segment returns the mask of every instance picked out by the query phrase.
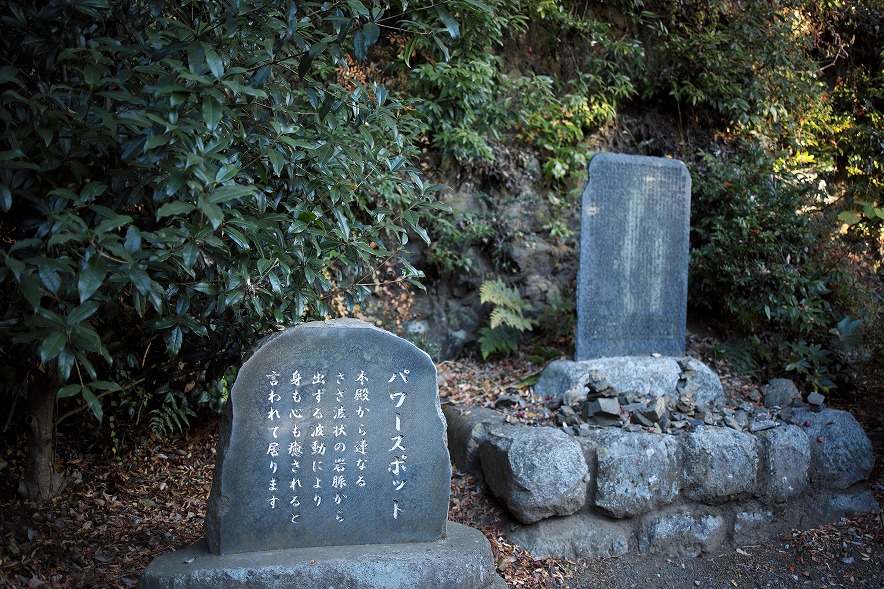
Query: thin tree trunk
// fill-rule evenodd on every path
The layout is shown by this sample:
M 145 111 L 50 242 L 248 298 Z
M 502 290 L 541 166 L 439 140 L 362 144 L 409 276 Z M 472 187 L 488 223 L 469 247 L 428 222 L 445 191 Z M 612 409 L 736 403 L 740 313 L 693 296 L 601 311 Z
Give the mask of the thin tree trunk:
M 28 427 L 27 439 L 28 449 L 28 462 L 23 478 L 19 483 L 18 492 L 22 498 L 38 502 L 48 501 L 59 490 L 61 479 L 54 466 L 54 423 L 55 401 L 54 389 L 46 383 L 41 383 L 30 391 L 28 402 L 28 410 L 26 419 Z

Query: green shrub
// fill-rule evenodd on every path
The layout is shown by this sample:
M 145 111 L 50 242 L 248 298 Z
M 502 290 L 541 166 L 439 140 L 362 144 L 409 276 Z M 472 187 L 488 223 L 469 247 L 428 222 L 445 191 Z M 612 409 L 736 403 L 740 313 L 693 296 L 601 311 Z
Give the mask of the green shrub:
M 722 0 L 689 0 L 677 3 L 650 1 L 647 6 L 661 26 L 648 28 L 653 40 L 661 49 L 652 61 L 646 94 L 667 93 L 681 104 L 723 127 L 763 128 L 789 118 L 818 87 L 819 66 L 811 60 L 806 51 L 810 41 L 804 15 L 794 7 L 776 0 L 761 0 L 739 3 Z
M 59 1 L 6 3 L 1 15 L 5 33 L 0 42 L 7 64 L 0 69 L 0 127 L 1 287 L 0 334 L 30 381 L 31 402 L 52 409 L 53 400 L 79 397 L 101 422 L 104 398 L 134 387 L 168 404 L 177 416 L 156 414 L 158 429 L 181 425 L 180 403 L 172 389 L 204 371 L 211 381 L 260 336 L 306 318 L 329 316 L 334 298 L 350 309 L 369 292 L 372 270 L 389 259 L 399 259 L 402 281 L 415 281 L 421 275 L 400 256 L 410 230 L 426 237 L 419 223 L 437 187 L 424 184 L 408 160 L 417 153 L 410 138 L 400 133 L 399 122 L 408 124 L 413 115 L 379 85 L 345 88 L 333 82 L 349 45 L 359 58 L 395 20 L 384 20 L 384 5 L 256 2 L 67 2 Z M 30 480 L 28 494 L 45 498 L 40 481 Z
M 840 346 L 856 343 L 858 323 L 846 316 L 833 299 L 832 290 L 840 280 L 838 272 L 828 264 L 825 255 L 827 229 L 821 216 L 807 206 L 814 201 L 803 175 L 777 170 L 774 159 L 761 149 L 749 145 L 745 151 L 724 161 L 703 153 L 702 167 L 694 169 L 694 176 L 703 178 L 693 202 L 691 288 L 691 302 L 715 313 L 735 334 L 751 340 L 759 357 L 773 361 L 782 370 L 795 373 L 813 387 L 825 390 L 832 389 L 843 368 L 836 353 Z
M 481 213 L 467 210 L 449 214 L 435 215 L 427 220 L 427 229 L 432 238 L 424 256 L 426 263 L 437 268 L 445 274 L 460 270 L 470 271 L 474 269 L 475 258 L 471 253 L 471 248 L 482 245 L 495 233 L 489 219 L 485 218 Z

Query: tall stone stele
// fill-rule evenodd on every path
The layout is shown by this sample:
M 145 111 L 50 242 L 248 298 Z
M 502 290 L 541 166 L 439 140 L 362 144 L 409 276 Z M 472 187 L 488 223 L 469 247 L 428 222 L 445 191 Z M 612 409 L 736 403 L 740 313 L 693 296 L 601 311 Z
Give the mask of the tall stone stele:
M 588 162 L 589 178 L 582 197 L 580 259 L 577 294 L 578 319 L 575 360 L 622 356 L 639 356 L 658 353 L 664 356 L 684 356 L 685 345 L 691 179 L 686 166 L 679 160 L 607 153 L 599 153 Z
M 435 367 L 428 355 L 408 342 L 362 321 L 346 319 L 302 324 L 263 339 L 240 368 L 221 427 L 214 477 L 205 520 L 205 541 L 151 562 L 142 579 L 142 587 L 304 587 L 354 586 L 375 587 L 411 586 L 485 588 L 497 582 L 487 541 L 479 532 L 447 521 L 451 471 L 444 418 L 440 409 Z

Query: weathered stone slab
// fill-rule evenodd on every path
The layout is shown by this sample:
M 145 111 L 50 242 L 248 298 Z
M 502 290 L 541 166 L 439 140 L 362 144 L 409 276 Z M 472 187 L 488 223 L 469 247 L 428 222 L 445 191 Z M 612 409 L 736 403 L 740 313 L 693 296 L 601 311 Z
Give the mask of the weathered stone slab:
M 221 428 L 213 486 L 207 509 L 205 532 L 210 551 L 221 554 L 325 546 L 435 541 L 441 537 L 446 527 L 451 468 L 446 444 L 445 423 L 439 405 L 435 367 L 428 355 L 406 341 L 358 320 L 338 320 L 298 325 L 262 340 L 242 367 L 231 390 L 228 410 Z
M 487 540 L 479 531 L 449 521 L 446 537 L 436 542 L 399 544 L 304 548 L 253 553 L 222 555 L 212 554 L 204 541 L 157 558 L 145 569 L 139 586 L 143 589 L 306 589 L 358 587 L 362 589 L 402 589 L 416 587 L 435 589 L 501 589 L 507 586 L 496 574 Z
M 811 483 L 821 487 L 845 489 L 858 482 L 868 479 L 874 465 L 874 455 L 871 443 L 861 426 L 851 414 L 843 410 L 825 409 L 817 413 L 800 407 L 791 414 L 791 421 L 803 429 L 810 441 L 811 458 L 809 475 Z
M 478 452 L 479 447 L 487 438 L 488 431 L 493 427 L 505 423 L 504 415 L 493 410 L 472 405 L 447 405 L 442 408 L 448 424 L 448 443 L 452 461 L 463 471 L 479 478 L 483 478 Z
M 568 515 L 577 511 L 585 504 L 590 474 L 580 446 L 577 441 L 560 430 L 548 427 L 537 427 L 506 425 L 491 429 L 485 442 L 480 446 L 479 454 L 486 483 L 491 490 L 504 504 L 512 515 L 521 522 L 528 523 L 556 515 Z
M 593 460 L 596 466 L 592 505 L 607 515 L 616 518 L 635 516 L 676 501 L 680 490 L 681 472 L 679 444 L 674 437 L 645 433 L 630 433 L 615 428 L 592 431 L 588 436 L 578 439 L 588 455 L 588 461 Z
M 726 428 L 701 427 L 696 431 L 681 435 L 684 495 L 696 501 L 711 503 L 718 503 L 756 492 L 759 466 L 759 443 L 753 435 Z
M 810 462 L 810 444 L 807 436 L 801 428 L 793 425 L 780 425 L 782 426 L 758 432 L 756 436 L 761 442 L 761 477 L 760 485 L 762 495 L 771 501 L 780 502 L 798 496 L 806 489 Z
M 689 556 L 695 556 L 718 547 L 724 540 L 727 532 L 723 515 L 713 508 L 702 506 L 673 508 L 644 516 L 638 542 L 640 552 L 644 554 L 659 554 Z
M 693 403 L 716 407 L 724 403 L 723 387 L 717 375 L 701 361 L 687 357 L 674 358 L 670 357 L 635 356 L 603 358 L 580 361 L 558 360 L 551 362 L 544 370 L 534 389 L 535 393 L 547 398 L 566 398 L 567 404 L 586 399 L 586 385 L 591 373 L 600 373 L 613 389 L 615 396 L 630 393 L 650 394 L 657 397 L 664 397 L 673 404 L 678 400 L 679 394 L 677 388 L 684 372 L 678 362 L 685 363 L 693 373 L 685 378 L 690 384 Z
M 532 524 L 515 527 L 508 534 L 510 540 L 520 546 L 530 551 L 534 558 L 584 558 L 601 557 L 605 558 L 622 556 L 629 551 L 633 535 L 632 522 L 622 521 L 613 521 L 605 517 L 585 512 L 580 512 L 564 518 L 553 518 L 542 520 Z
M 685 341 L 691 179 L 686 166 L 678 160 L 604 153 L 593 156 L 588 165 L 589 179 L 582 198 L 580 262 L 578 275 L 576 359 L 658 353 L 669 356 L 683 356 Z

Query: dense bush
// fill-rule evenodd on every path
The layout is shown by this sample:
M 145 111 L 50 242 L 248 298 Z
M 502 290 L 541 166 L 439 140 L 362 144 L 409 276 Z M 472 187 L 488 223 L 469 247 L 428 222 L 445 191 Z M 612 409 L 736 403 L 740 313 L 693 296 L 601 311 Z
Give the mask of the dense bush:
M 829 229 L 817 215 L 795 213 L 813 202 L 813 186 L 803 181 L 802 176 L 775 170 L 775 159 L 756 148 L 748 147 L 745 152 L 724 159 L 705 154 L 701 164 L 693 169 L 694 176 L 705 178 L 694 194 L 693 207 L 703 213 L 693 217 L 692 228 L 691 301 L 716 316 L 716 322 L 728 329 L 731 335 L 749 339 L 753 345 L 746 349 L 758 366 L 761 362 L 793 372 L 797 380 L 806 380 L 816 388 L 827 390 L 836 385 L 840 347 L 857 343 L 858 321 L 846 316 L 833 295 L 833 287 L 842 280 L 837 267 L 826 257 Z
M 0 327 L 5 361 L 17 365 L 28 388 L 31 447 L 43 453 L 33 457 L 23 490 L 32 498 L 44 498 L 52 491 L 51 440 L 54 401 L 78 396 L 100 421 L 105 408 L 101 398 L 160 399 L 183 419 L 181 388 L 197 375 L 217 378 L 242 351 L 264 333 L 306 318 L 331 316 L 333 303 L 349 308 L 368 293 L 374 267 L 396 258 L 402 271 L 394 280 L 414 281 L 420 274 L 399 256 L 411 231 L 424 236 L 418 220 L 432 204 L 433 187 L 424 184 L 408 161 L 415 152 L 410 139 L 398 130 L 412 115 L 378 85 L 347 90 L 334 82 L 349 47 L 362 58 L 384 29 L 402 20 L 386 16 L 383 3 L 363 3 L 113 2 L 9 2 L 2 11 L 2 52 L 9 65 L 0 68 L 2 137 L 0 141 L 0 204 L 3 208 Z

